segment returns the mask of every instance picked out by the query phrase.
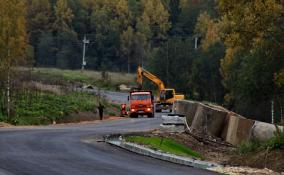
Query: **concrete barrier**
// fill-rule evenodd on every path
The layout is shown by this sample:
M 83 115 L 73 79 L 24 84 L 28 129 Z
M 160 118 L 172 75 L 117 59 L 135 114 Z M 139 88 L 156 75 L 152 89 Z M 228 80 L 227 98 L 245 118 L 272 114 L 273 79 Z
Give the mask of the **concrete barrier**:
M 183 125 L 167 125 L 161 124 L 160 126 L 160 130 L 166 133 L 181 133 L 185 132 L 185 126 Z
M 200 134 L 208 134 L 217 137 L 221 137 L 221 134 L 224 127 L 224 123 L 227 115 L 227 113 L 218 109 L 202 104 L 199 104 L 196 111 L 191 127 L 192 131 L 197 133 Z
M 163 122 L 160 126 L 160 129 L 165 132 L 174 133 L 180 133 L 185 132 L 185 117 L 183 116 L 178 115 L 174 115 L 168 114 L 170 115 L 162 115 L 162 118 Z
M 180 117 L 179 115 L 162 115 L 162 120 L 164 125 L 184 125 L 184 120 L 185 122 L 184 116 Z
M 228 113 L 228 115 L 226 123 L 224 128 L 223 129 L 222 138 L 227 142 L 233 145 L 239 145 L 243 142 L 250 140 L 252 135 L 252 129 L 255 122 L 255 121 L 243 118 L 236 114 L 232 113 Z
M 184 100 L 179 100 L 174 103 L 173 110 L 173 114 L 180 114 L 186 116 L 188 125 L 193 133 L 201 134 L 205 134 L 221 138 L 227 142 L 233 145 L 237 146 L 246 141 L 254 139 L 263 140 L 261 141 L 267 140 L 274 136 L 276 129 L 274 125 L 267 123 L 251 120 L 230 111 L 220 106 L 216 105 L 207 104 L 207 105 L 197 102 Z M 284 129 L 283 127 L 278 127 L 283 131 Z
M 277 130 L 275 125 L 267 123 L 256 121 L 253 127 L 252 132 L 252 138 L 255 139 L 263 141 L 267 140 L 276 135 L 275 134 L 275 133 Z M 283 131 L 283 127 L 279 126 L 277 127 L 282 131 Z
M 183 100 L 176 100 L 178 101 L 174 102 L 173 107 L 173 114 L 178 114 L 186 116 L 187 122 L 189 126 L 191 126 L 194 116 L 195 116 L 196 110 L 199 104 L 198 102 Z

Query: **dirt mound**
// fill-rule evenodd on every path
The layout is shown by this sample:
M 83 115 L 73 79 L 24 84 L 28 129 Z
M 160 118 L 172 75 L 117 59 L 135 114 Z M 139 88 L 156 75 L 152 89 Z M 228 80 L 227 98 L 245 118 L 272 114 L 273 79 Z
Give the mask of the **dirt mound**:
M 0 127 L 10 127 L 13 126 L 7 123 L 1 122 L 0 122 Z

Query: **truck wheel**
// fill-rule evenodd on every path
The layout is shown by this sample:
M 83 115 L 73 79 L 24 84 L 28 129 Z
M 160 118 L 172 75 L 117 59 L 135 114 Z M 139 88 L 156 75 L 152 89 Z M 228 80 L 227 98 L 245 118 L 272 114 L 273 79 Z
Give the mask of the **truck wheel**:
M 160 104 L 156 104 L 155 107 L 155 112 L 162 112 L 162 108 Z
M 148 118 L 154 118 L 154 113 L 150 114 L 148 114 Z
M 132 114 L 131 113 L 130 118 L 138 118 L 138 115 L 136 114 Z

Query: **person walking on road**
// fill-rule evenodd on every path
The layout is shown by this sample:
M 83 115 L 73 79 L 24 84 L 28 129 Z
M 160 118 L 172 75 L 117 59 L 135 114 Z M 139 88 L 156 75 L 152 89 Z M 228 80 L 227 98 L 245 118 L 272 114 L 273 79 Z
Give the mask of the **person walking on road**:
M 98 108 L 99 112 L 100 120 L 103 120 L 103 111 L 105 107 L 100 103 L 99 104 Z

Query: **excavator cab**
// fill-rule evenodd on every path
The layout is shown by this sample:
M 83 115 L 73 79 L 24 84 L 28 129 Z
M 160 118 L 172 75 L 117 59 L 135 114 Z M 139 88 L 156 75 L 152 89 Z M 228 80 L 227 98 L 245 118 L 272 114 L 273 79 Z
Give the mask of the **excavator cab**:
M 175 93 L 173 89 L 164 89 L 166 90 L 162 90 L 160 94 L 160 100 L 164 101 L 174 98 Z

